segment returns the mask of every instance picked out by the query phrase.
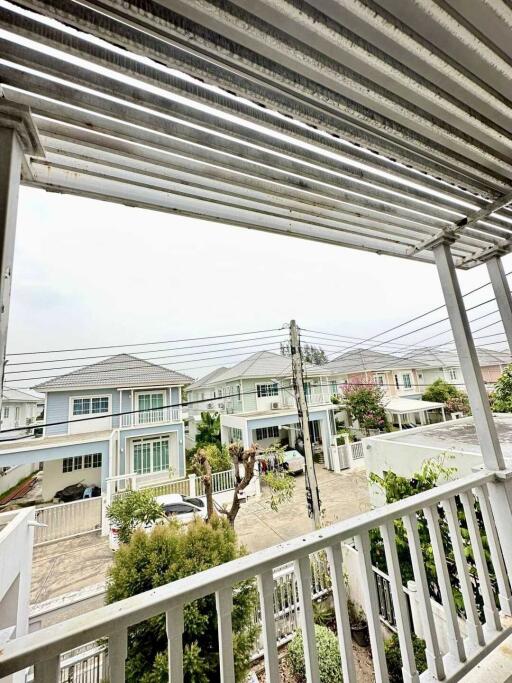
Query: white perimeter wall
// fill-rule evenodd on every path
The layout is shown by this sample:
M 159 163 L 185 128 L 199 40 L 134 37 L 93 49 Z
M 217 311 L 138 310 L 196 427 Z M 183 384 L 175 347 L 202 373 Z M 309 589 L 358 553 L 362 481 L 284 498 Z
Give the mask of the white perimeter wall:
M 380 476 L 386 471 L 391 470 L 401 476 L 410 477 L 419 470 L 424 462 L 432 457 L 446 456 L 445 464 L 449 467 L 455 467 L 457 471 L 453 478 L 460 478 L 474 473 L 475 469 L 481 467 L 483 463 L 481 453 L 475 453 L 446 450 L 436 447 L 429 447 L 405 443 L 384 437 L 376 437 L 363 440 L 364 457 L 368 473 L 375 473 Z M 386 503 L 382 493 L 377 487 L 370 485 L 370 501 L 373 506 L 381 506 Z
M 3 474 L 0 474 L 0 495 L 17 484 L 21 480 L 28 476 L 33 472 L 37 471 L 39 468 L 38 464 L 29 463 L 31 464 L 25 464 L 14 466 Z

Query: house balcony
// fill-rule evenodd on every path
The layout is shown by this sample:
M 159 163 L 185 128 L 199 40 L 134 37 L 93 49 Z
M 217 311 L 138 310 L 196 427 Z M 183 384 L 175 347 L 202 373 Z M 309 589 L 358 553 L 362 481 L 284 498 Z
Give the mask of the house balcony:
M 37 683 L 57 683 L 60 679 L 61 655 L 92 641 L 108 642 L 109 681 L 116 683 L 124 682 L 128 626 L 166 613 L 171 683 L 183 682 L 183 615 L 185 604 L 211 594 L 216 598 L 222 683 L 234 683 L 232 615 L 234 587 L 242 580 L 255 579 L 262 619 L 261 640 L 267 683 L 279 682 L 278 648 L 273 599 L 275 569 L 292 562 L 296 583 L 299 623 L 303 633 L 308 683 L 319 681 L 318 654 L 314 637 L 311 558 L 316 552 L 325 551 L 335 613 L 344 681 L 356 682 L 356 669 L 351 641 L 345 580 L 343 544 L 355 545 L 357 574 L 369 631 L 375 679 L 378 683 L 388 682 L 378 591 L 372 566 L 370 532 L 377 528 L 382 536 L 395 627 L 398 632 L 404 682 L 457 681 L 494 655 L 499 645 L 512 633 L 511 619 L 512 597 L 509 579 L 512 566 L 512 548 L 507 530 L 512 522 L 510 507 L 507 503 L 508 473 L 485 472 L 466 477 L 330 526 L 301 537 L 218 566 L 7 642 L 0 653 L 0 678 L 33 666 Z M 395 535 L 397 520 L 404 525 L 425 639 L 427 670 L 420 675 L 417 671 L 412 643 L 412 628 Z M 429 532 L 429 552 L 435 567 L 438 603 L 431 598 L 418 527 L 420 521 Z M 462 604 L 455 601 L 452 579 L 455 575 Z M 466 528 L 461 528 L 461 514 L 465 519 Z
M 178 407 L 174 408 L 162 408 L 140 411 L 121 415 L 121 427 L 125 428 L 127 427 L 146 426 L 158 424 L 166 424 L 180 421 L 182 418 L 181 408 Z

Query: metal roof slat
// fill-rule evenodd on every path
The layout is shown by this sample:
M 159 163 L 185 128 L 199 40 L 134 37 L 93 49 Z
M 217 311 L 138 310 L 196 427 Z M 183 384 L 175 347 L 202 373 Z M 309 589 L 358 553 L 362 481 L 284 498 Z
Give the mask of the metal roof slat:
M 230 63 L 229 67 L 221 60 L 231 56 L 225 46 L 212 46 L 202 70 L 196 63 L 178 62 L 168 54 L 179 42 L 188 46 L 181 51 L 183 60 L 207 53 L 202 39 L 201 46 L 192 46 L 189 40 L 183 40 L 184 34 L 188 38 L 192 32 L 191 28 L 184 32 L 181 26 L 171 35 L 170 21 L 161 19 L 153 23 L 149 12 L 140 15 L 131 3 L 101 2 L 102 21 L 94 15 L 101 3 L 85 1 L 75 6 L 75 14 L 70 13 L 70 2 L 49 3 L 38 0 L 22 0 L 20 4 L 66 22 L 104 38 L 111 38 L 137 53 L 137 43 L 123 35 L 114 35 L 110 26 L 105 32 L 103 28 L 111 17 L 124 21 L 123 30 L 134 27 L 143 32 L 143 38 L 154 37 L 158 42 L 166 41 L 167 54 L 145 43 L 141 55 L 151 53 L 153 57 L 172 66 L 183 67 L 185 71 L 253 100 L 295 116 L 299 108 L 299 117 L 323 126 L 326 118 L 339 122 L 328 124 L 332 126 L 331 132 L 335 134 L 347 124 L 340 114 L 349 115 L 352 121 L 350 130 L 344 130 L 344 136 L 359 144 L 379 151 L 406 164 L 416 162 L 420 170 L 429 172 L 457 184 L 461 184 L 459 173 L 463 168 L 471 185 L 471 177 L 477 175 L 493 186 L 501 182 L 497 177 L 491 177 L 484 167 L 467 162 L 464 156 L 439 145 L 437 140 L 428 140 L 414 134 L 414 142 L 409 133 L 395 122 L 386 119 L 345 100 L 341 101 L 341 95 L 326 91 L 318 84 L 313 88 L 313 80 L 309 86 L 290 77 L 285 82 L 281 73 L 280 91 L 265 79 L 266 71 L 262 71 L 257 82 L 241 67 L 246 61 L 239 53 L 236 62 Z M 449 163 L 452 175 L 443 173 L 443 166 Z M 306 103 L 296 99 L 298 93 L 309 98 Z M 284 101 L 285 96 L 292 99 L 293 107 Z M 481 187 L 475 187 L 476 191 L 486 191 Z M 235 76 L 242 69 L 241 77 Z M 319 111 L 319 103 L 325 103 Z M 423 157 L 418 155 L 418 149 L 422 152 Z M 375 138 L 376 130 L 380 137 Z

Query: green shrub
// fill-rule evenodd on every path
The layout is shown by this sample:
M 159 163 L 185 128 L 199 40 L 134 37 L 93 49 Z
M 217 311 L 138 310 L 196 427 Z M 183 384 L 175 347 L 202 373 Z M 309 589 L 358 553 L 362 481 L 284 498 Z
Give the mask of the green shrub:
M 339 649 L 338 638 L 331 630 L 324 626 L 315 625 L 315 635 L 318 655 L 320 674 L 319 683 L 342 683 L 343 679 L 341 665 L 341 659 Z M 299 629 L 294 636 L 288 647 L 288 659 L 292 672 L 300 681 L 304 681 L 306 673 L 305 666 L 302 633 Z
M 390 683 L 402 683 L 403 679 L 402 672 L 402 661 L 398 638 L 397 634 L 394 634 L 385 644 L 385 652 L 388 669 Z M 412 634 L 413 646 L 417 670 L 420 674 L 426 670 L 427 666 L 425 651 L 425 641 Z
M 117 601 L 158 587 L 237 558 L 245 554 L 238 544 L 235 532 L 226 520 L 216 517 L 207 524 L 199 518 L 187 526 L 172 522 L 157 526 L 149 535 L 139 530 L 134 532 L 129 543 L 122 545 L 115 555 L 113 564 L 109 571 L 107 586 L 107 603 L 111 604 Z M 214 595 L 208 595 L 186 605 L 184 609 L 184 631 L 183 638 L 184 678 L 187 683 L 207 683 L 220 680 L 216 608 Z M 167 638 L 163 614 L 128 628 L 128 653 L 126 665 L 126 682 L 131 683 L 164 683 L 168 680 L 167 665 Z M 244 681 L 250 666 L 250 659 L 258 631 L 253 620 L 257 597 L 253 581 L 244 581 L 234 586 L 232 619 L 233 627 L 233 641 L 236 681 Z
M 136 491 L 129 491 L 114 499 L 107 509 L 107 516 L 111 523 L 119 529 L 119 540 L 123 543 L 128 543 L 134 530 L 139 526 L 154 522 L 164 516 L 164 508 L 156 500 L 153 494 L 150 490 L 140 490 Z

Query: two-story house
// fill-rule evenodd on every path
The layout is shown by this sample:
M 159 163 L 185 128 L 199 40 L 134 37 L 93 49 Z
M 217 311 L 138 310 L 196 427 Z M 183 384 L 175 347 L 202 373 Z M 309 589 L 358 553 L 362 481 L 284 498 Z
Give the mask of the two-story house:
M 434 349 L 425 349 L 417 353 L 421 356 L 422 367 L 418 374 L 421 382 L 424 387 L 439 379 L 443 379 L 465 391 L 464 381 L 457 352 Z M 500 376 L 505 368 L 512 360 L 510 353 L 503 351 L 495 351 L 490 349 L 478 347 L 477 354 L 483 378 L 487 385 L 488 390 L 492 390 L 494 384 Z M 411 357 L 411 362 L 414 362 L 414 357 Z
M 184 476 L 185 472 L 184 430 L 181 407 L 181 389 L 192 381 L 190 377 L 128 354 L 119 354 L 40 384 L 35 389 L 45 394 L 45 424 L 43 438 L 0 444 L 0 463 L 12 465 L 24 462 L 43 462 L 43 499 L 50 500 L 57 491 L 70 484 L 81 482 L 87 485 L 97 485 L 103 489 L 107 478 L 130 473 L 153 480 Z
M 246 446 L 256 442 L 261 448 L 277 441 L 294 446 L 298 430 L 298 417 L 292 382 L 292 371 L 290 358 L 276 353 L 261 350 L 230 368 L 220 368 L 190 385 L 187 392 L 191 419 L 199 420 L 201 411 L 219 412 L 221 416 L 221 437 L 223 444 L 239 440 Z M 304 363 L 306 397 L 309 405 L 309 416 L 313 438 L 317 449 L 322 451 L 326 462 L 330 456 L 329 447 L 335 433 L 333 413 L 334 407 L 330 400 L 332 392 L 325 366 L 317 366 Z
M 26 426 L 29 427 L 34 424 L 43 413 L 44 405 L 44 397 L 32 394 L 13 387 L 3 386 L 2 405 L 0 421 L 0 429 L 7 430 Z M 12 434 L 5 434 L 3 438 L 12 438 Z M 2 436 L 0 433 L 0 440 Z
M 424 390 L 424 381 L 422 372 L 430 366 L 419 358 L 409 358 L 368 349 L 358 348 L 347 351 L 328 363 L 325 367 L 335 385 L 335 393 L 342 394 L 344 386 L 351 383 L 356 384 L 372 383 L 380 386 L 384 394 L 384 401 L 386 412 L 391 423 L 400 429 L 405 425 L 424 424 L 445 418 L 444 409 L 441 403 L 421 401 L 421 395 Z

